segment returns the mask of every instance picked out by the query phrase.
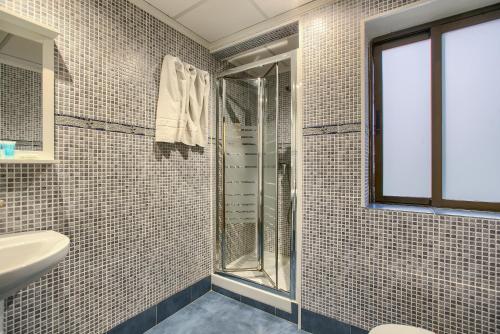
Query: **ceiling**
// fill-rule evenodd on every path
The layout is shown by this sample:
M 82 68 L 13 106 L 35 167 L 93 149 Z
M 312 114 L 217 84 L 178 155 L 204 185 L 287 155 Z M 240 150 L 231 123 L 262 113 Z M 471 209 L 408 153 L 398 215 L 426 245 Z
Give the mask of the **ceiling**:
M 242 30 L 263 22 L 313 1 L 314 0 L 145 0 L 150 4 L 178 23 L 187 28 L 210 43 L 212 43 L 232 35 Z

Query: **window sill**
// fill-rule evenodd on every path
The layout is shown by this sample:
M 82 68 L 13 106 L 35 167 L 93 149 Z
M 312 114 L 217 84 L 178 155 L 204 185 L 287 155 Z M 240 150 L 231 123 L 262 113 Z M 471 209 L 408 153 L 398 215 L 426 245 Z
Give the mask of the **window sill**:
M 49 159 L 37 159 L 35 158 L 31 159 L 19 158 L 15 158 L 13 159 L 0 159 L 0 165 L 3 164 L 57 164 L 61 162 L 59 160 Z
M 392 204 L 370 203 L 366 208 L 368 209 L 383 210 L 404 212 L 421 213 L 452 216 L 465 217 L 479 218 L 486 219 L 496 219 L 500 220 L 500 212 L 475 211 L 469 210 L 451 209 L 419 206 L 405 205 Z

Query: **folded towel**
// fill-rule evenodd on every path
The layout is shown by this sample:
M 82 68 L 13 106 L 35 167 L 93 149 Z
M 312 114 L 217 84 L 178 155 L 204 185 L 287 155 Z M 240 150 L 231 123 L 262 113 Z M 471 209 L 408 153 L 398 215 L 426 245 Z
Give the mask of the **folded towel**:
M 210 78 L 207 72 L 199 70 L 188 64 L 183 63 L 176 57 L 167 54 L 164 59 L 162 67 L 156 117 L 156 135 L 155 140 L 158 142 L 181 142 L 192 146 L 197 145 L 204 146 L 207 144 L 208 108 L 208 102 L 210 86 Z

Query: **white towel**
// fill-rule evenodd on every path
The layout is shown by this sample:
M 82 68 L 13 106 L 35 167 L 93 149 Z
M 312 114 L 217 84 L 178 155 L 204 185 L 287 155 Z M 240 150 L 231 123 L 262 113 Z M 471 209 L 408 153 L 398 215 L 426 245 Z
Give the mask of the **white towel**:
M 187 123 L 183 142 L 188 145 L 198 145 L 204 147 L 206 146 L 208 137 L 207 129 L 208 123 L 208 103 L 210 84 L 209 73 L 190 67 L 188 73 L 195 73 L 190 76 L 188 92 L 189 96 L 188 101 L 188 110 Z
M 187 91 L 188 83 L 183 63 L 178 58 L 168 55 L 164 59 L 161 72 L 159 92 L 156 117 L 156 141 L 165 142 L 175 142 L 181 140 L 186 124 L 186 116 L 185 112 L 187 101 Z
M 164 59 L 162 67 L 156 117 L 156 135 L 155 140 L 158 142 L 181 142 L 191 146 L 197 145 L 204 146 L 207 144 L 208 103 L 210 84 L 209 74 L 204 71 L 198 70 L 191 65 L 182 63 L 178 58 L 168 55 Z

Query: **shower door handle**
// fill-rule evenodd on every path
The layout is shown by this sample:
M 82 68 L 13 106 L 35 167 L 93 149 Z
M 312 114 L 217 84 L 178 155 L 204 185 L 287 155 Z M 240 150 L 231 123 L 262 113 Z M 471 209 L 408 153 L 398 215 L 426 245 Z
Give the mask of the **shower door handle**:
M 291 239 L 292 245 L 292 253 L 295 254 L 296 248 L 296 209 L 297 201 L 296 190 L 291 191 L 291 199 L 290 203 L 291 207 L 291 217 L 292 241 Z
M 290 271 L 294 276 L 296 272 L 296 263 L 297 257 L 296 250 L 297 252 L 296 243 L 296 237 L 297 233 L 296 231 L 297 225 L 296 221 L 297 217 L 296 215 L 297 203 L 297 196 L 295 188 L 291 193 L 291 204 L 290 202 L 292 212 L 291 213 L 291 242 Z M 295 298 L 296 284 L 296 277 L 291 275 L 290 280 L 290 294 L 291 298 Z

